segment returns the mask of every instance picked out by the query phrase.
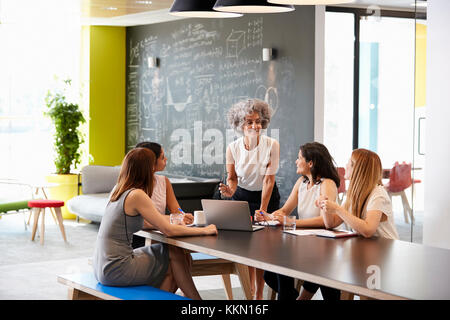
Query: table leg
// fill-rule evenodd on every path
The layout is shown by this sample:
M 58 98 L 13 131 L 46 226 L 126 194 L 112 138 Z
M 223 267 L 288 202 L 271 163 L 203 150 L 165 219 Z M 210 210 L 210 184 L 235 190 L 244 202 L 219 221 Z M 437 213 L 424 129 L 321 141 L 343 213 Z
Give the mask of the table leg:
M 236 272 L 238 275 L 243 290 L 247 300 L 252 300 L 251 288 L 249 270 L 248 271 L 248 266 L 237 263 L 233 264 L 235 265 Z
M 222 278 L 224 285 L 225 290 L 227 297 L 228 300 L 233 300 L 233 296 L 231 283 L 230 274 L 222 274 Z

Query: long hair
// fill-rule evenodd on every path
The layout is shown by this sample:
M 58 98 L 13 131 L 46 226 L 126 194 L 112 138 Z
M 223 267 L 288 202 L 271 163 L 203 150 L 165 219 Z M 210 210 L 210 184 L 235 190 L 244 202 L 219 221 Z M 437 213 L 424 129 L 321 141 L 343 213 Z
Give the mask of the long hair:
M 307 162 L 312 161 L 313 163 L 311 170 L 312 179 L 313 179 L 312 183 L 318 183 L 320 178 L 326 178 L 330 179 L 335 182 L 338 189 L 341 181 L 333 159 L 328 150 L 323 144 L 316 142 L 307 143 L 299 147 L 303 156 Z
M 150 198 L 153 191 L 153 182 L 155 161 L 156 159 L 154 152 L 146 148 L 134 148 L 128 152 L 123 161 L 117 182 L 116 188 L 111 196 L 111 202 L 117 201 L 124 192 L 130 189 L 134 188 L 143 190 Z
M 347 197 L 343 207 L 356 217 L 361 218 L 362 211 L 370 194 L 377 185 L 382 185 L 382 165 L 379 156 L 375 153 L 366 149 L 356 149 L 352 152 L 351 159 L 353 168 L 347 193 Z

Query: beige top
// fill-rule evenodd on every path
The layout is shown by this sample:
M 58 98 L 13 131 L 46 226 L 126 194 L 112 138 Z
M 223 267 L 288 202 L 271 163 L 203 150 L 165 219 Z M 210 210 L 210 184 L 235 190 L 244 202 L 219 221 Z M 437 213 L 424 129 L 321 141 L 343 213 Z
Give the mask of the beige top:
M 159 212 L 164 215 L 166 210 L 166 181 L 165 176 L 154 174 L 155 182 L 151 199 L 157 210 Z
M 390 239 L 399 239 L 399 236 L 395 226 L 394 219 L 391 202 L 389 197 L 384 187 L 382 186 L 377 186 L 371 193 L 368 198 L 367 203 L 361 215 L 361 219 L 365 219 L 367 211 L 371 211 L 376 210 L 383 212 L 383 214 L 387 216 L 387 220 L 380 222 L 378 227 L 374 235 L 377 236 Z

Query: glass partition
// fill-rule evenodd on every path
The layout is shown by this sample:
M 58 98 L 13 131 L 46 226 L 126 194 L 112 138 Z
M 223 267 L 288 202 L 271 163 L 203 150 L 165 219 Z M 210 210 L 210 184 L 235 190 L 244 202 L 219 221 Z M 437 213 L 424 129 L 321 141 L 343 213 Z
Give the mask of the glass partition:
M 369 4 L 365 8 L 327 7 L 325 23 L 325 105 L 324 142 L 330 150 L 339 166 L 345 166 L 352 149 L 363 148 L 372 150 L 380 156 L 383 167 L 383 183 L 391 198 L 396 226 L 401 240 L 422 243 L 424 184 L 424 146 L 425 112 L 426 9 L 419 7 L 412 1 L 387 2 L 382 3 L 387 7 L 380 7 L 377 3 Z

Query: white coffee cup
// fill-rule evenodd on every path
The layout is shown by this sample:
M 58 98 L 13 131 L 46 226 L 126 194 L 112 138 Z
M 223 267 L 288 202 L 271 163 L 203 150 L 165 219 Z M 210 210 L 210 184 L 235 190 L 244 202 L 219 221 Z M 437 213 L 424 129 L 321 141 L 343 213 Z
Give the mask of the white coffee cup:
M 206 217 L 204 211 L 194 211 L 194 225 L 206 225 Z

